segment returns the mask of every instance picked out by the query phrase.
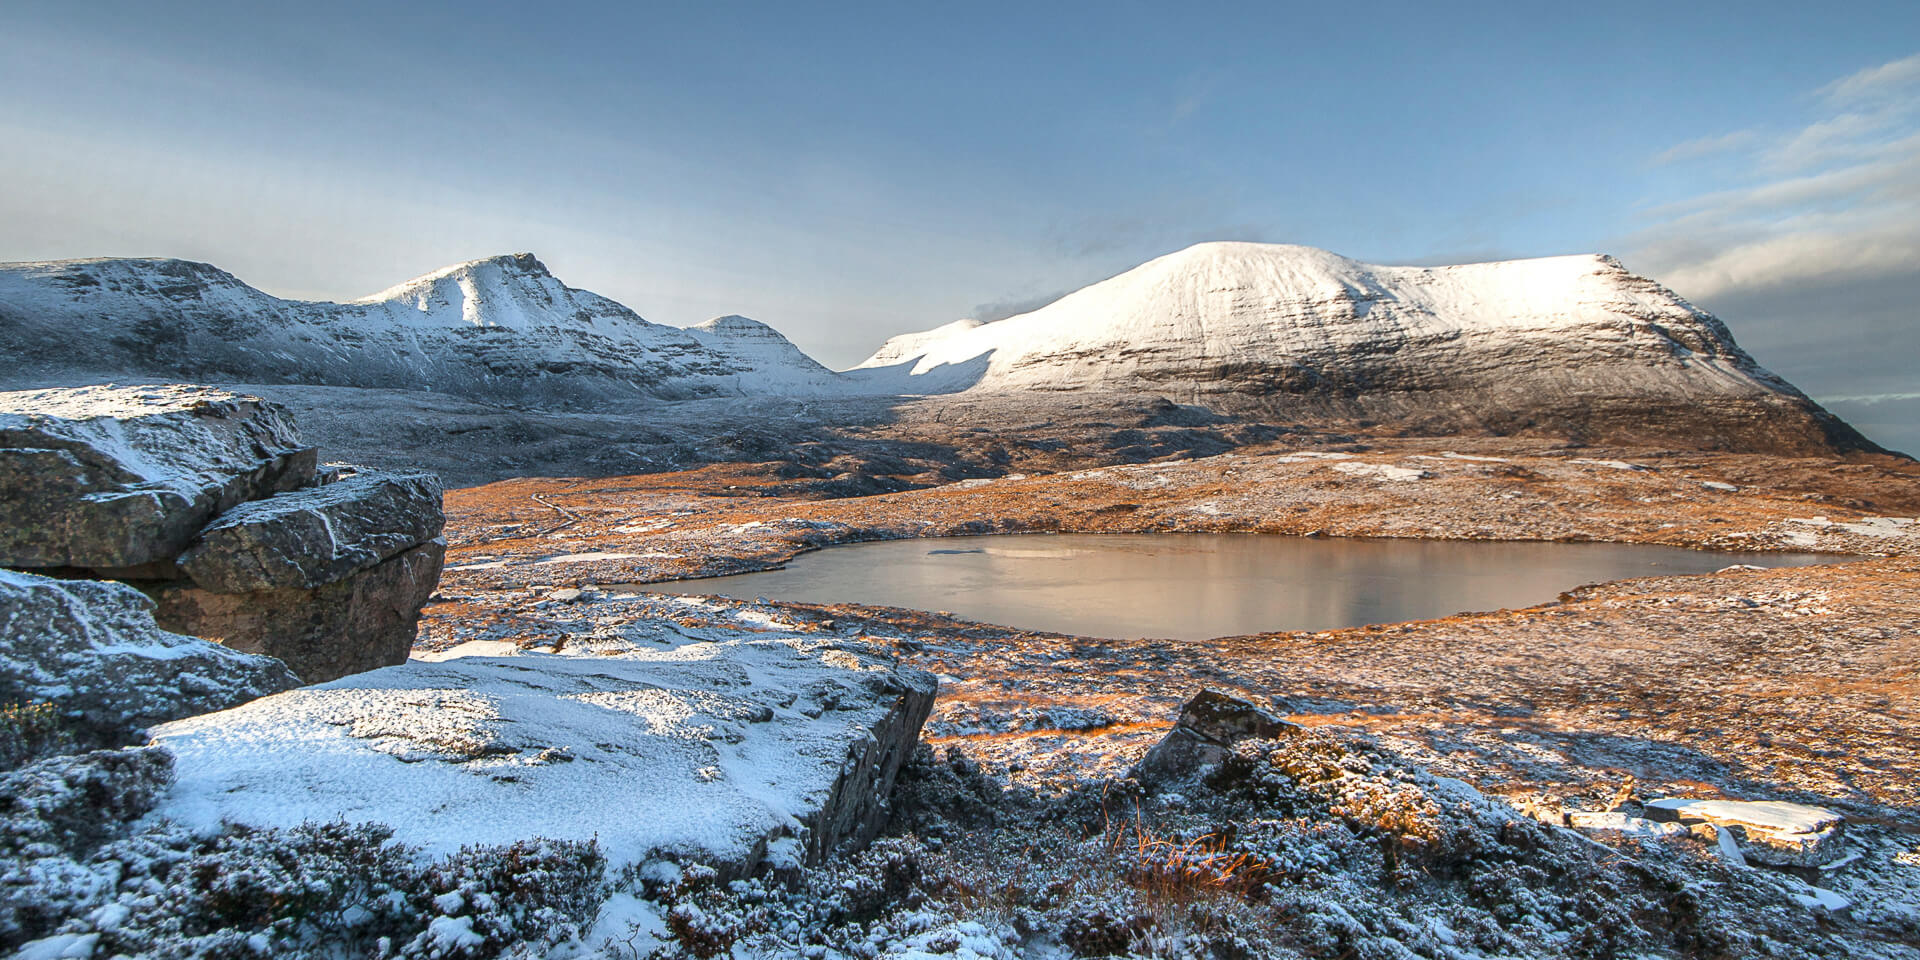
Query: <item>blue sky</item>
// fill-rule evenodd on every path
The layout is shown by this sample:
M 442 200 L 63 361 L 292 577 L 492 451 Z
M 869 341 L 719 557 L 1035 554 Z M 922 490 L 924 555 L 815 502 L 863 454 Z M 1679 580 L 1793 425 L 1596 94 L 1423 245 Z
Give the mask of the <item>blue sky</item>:
M 856 362 L 888 335 L 1047 298 L 1201 239 L 1308 243 L 1372 262 L 1430 262 L 1607 251 L 1722 314 L 1748 348 L 1817 395 L 1871 396 L 1920 391 L 1920 138 L 1920 4 L 1006 4 L 115 4 L 13 0 L 0 15 L 0 260 L 155 254 L 213 261 L 274 294 L 318 298 L 357 297 L 457 260 L 530 249 L 567 282 L 614 297 L 659 322 L 686 324 L 734 311 L 770 322 L 833 366 Z

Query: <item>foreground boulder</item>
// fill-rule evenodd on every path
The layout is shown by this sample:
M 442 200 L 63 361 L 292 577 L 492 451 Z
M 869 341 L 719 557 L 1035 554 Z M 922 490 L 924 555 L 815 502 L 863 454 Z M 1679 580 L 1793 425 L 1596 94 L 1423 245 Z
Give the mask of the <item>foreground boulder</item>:
M 283 660 L 300 678 L 313 683 L 404 661 L 412 644 L 420 608 L 437 583 L 445 548 L 440 482 L 430 474 L 316 470 L 314 449 L 300 444 L 287 414 L 274 404 L 209 388 L 176 386 L 55 388 L 0 396 L 0 565 L 131 582 L 155 598 L 159 626 Z
M 152 601 L 133 588 L 115 582 L 55 579 L 0 569 L 0 704 L 51 704 L 57 729 L 81 749 L 130 743 L 142 728 L 177 718 L 217 711 L 297 685 L 297 678 L 279 661 L 163 630 L 155 623 Z
M 330 584 L 438 537 L 444 524 L 441 482 L 434 476 L 422 473 L 361 473 L 346 476 L 336 482 L 237 506 L 206 526 L 177 562 L 198 587 L 225 593 L 281 588 L 311 589 Z
M 316 450 L 300 443 L 283 409 L 253 398 L 195 385 L 106 387 L 0 392 L 0 502 L 11 507 L 0 529 L 0 567 L 123 569 L 176 558 L 212 517 L 234 505 L 305 485 L 315 473 Z
M 445 540 L 433 539 L 366 568 L 311 589 L 288 587 L 222 592 L 205 589 L 186 581 L 142 584 L 158 604 L 156 616 L 170 628 L 214 640 L 233 648 L 281 659 L 306 682 L 319 682 L 405 662 L 415 638 L 420 610 L 437 585 L 445 554 Z
M 220 714 L 179 721 L 155 730 L 155 741 L 175 753 L 177 783 L 157 812 L 198 829 L 228 822 L 257 827 L 291 827 L 306 821 L 372 821 L 392 826 L 396 840 L 442 854 L 469 844 L 508 844 L 536 837 L 565 841 L 597 838 L 612 868 L 660 857 L 699 859 L 738 876 L 770 859 L 779 867 L 816 863 L 841 843 L 864 843 L 881 829 L 894 776 L 912 751 L 936 690 L 932 677 L 841 641 L 790 637 L 748 637 L 608 656 L 533 654 L 417 661 L 280 694 Z

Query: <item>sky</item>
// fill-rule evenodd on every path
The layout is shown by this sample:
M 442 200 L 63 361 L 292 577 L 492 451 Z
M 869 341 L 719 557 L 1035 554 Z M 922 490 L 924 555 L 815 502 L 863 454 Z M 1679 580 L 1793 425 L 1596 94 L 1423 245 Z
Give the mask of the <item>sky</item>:
M 1199 240 L 1306 243 L 1374 263 L 1437 263 L 1606 251 L 1721 316 L 1755 356 L 1885 442 L 1920 451 L 1920 3 L 1602 4 L 915 4 L 135 3 L 8 0 L 0 27 L 0 260 L 167 255 L 213 262 L 272 294 L 317 300 L 360 297 L 453 262 L 530 250 L 567 283 L 615 298 L 653 321 L 683 325 L 734 312 L 769 322 L 830 367 L 852 366 L 892 334 L 1020 311 Z

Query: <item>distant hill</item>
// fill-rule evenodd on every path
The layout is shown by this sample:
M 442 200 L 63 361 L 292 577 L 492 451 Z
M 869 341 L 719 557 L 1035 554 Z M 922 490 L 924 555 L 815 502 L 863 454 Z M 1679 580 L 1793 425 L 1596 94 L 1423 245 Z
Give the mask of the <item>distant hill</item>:
M 1792 453 L 1879 449 L 1742 351 L 1720 321 L 1607 256 L 1589 255 L 1437 267 L 1376 267 L 1306 246 L 1207 242 L 1157 259 L 1025 314 L 986 324 L 965 322 L 893 339 L 850 374 L 875 392 L 1001 394 L 1040 391 L 1151 393 L 1222 409 L 1300 419 L 1346 421 L 1413 434 L 1548 433 L 1577 439 Z

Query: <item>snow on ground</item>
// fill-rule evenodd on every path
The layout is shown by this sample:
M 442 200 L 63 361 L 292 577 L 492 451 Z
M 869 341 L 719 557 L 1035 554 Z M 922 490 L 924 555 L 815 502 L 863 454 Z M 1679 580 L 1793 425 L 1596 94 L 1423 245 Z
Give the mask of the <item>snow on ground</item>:
M 1334 463 L 1333 469 L 1341 473 L 1391 482 L 1409 482 L 1421 480 L 1431 476 L 1428 472 L 1422 469 L 1358 461 L 1345 461 Z
M 469 844 L 505 844 L 533 837 L 598 841 L 615 867 L 668 849 L 727 863 L 745 863 L 769 836 L 794 832 L 825 803 L 855 748 L 871 741 L 901 707 L 903 683 L 932 687 L 925 675 L 902 675 L 847 641 L 754 634 L 718 641 L 693 641 L 611 655 L 466 656 L 434 662 L 419 660 L 259 700 L 230 711 L 166 724 L 153 735 L 177 756 L 177 782 L 156 813 L 207 830 L 225 821 L 286 828 L 307 821 L 374 821 L 395 827 L 397 839 L 439 855 Z

